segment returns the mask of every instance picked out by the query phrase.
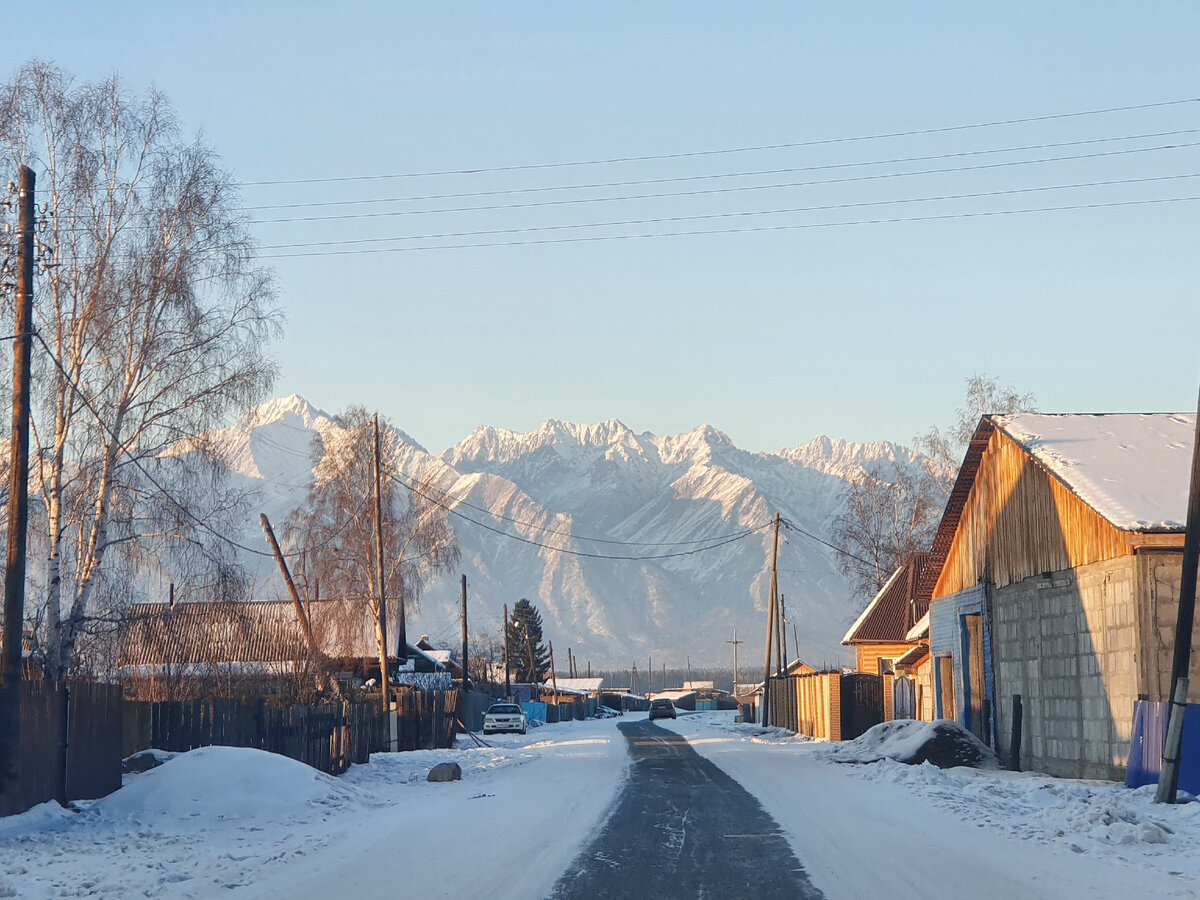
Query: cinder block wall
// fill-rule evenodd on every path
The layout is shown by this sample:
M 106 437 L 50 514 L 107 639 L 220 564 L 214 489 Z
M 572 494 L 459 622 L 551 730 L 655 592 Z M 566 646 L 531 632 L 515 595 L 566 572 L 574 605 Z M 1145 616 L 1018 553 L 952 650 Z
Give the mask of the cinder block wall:
M 999 752 L 1007 757 L 1012 733 L 1012 694 L 1021 694 L 1024 708 L 1021 767 L 1063 776 L 1123 779 L 1128 760 L 1134 703 L 1139 692 L 1136 557 L 1124 557 L 1044 576 L 1036 576 L 992 591 L 993 651 L 995 670 Z

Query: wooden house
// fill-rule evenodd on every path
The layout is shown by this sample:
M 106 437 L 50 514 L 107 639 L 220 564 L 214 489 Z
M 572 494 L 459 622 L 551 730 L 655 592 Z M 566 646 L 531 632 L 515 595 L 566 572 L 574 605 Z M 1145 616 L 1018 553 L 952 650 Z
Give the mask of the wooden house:
M 927 610 L 928 598 L 919 596 L 918 588 L 929 557 L 929 553 L 916 553 L 909 556 L 893 573 L 851 626 L 842 640 L 842 644 L 854 647 L 856 655 L 856 670 L 860 673 L 885 676 L 883 687 L 884 722 L 896 718 L 914 718 L 917 706 L 915 681 L 910 675 L 897 672 L 896 661 L 915 649 L 918 644 L 908 639 L 908 633 Z
M 959 721 L 1007 756 L 1020 696 L 1023 739 L 1017 750 L 1022 767 L 1073 777 L 1123 778 L 1129 755 L 1134 703 L 1139 698 L 1167 700 L 1195 416 L 1159 414 L 1054 415 L 983 416 L 972 439 L 934 543 L 923 581 L 930 597 L 928 633 L 935 715 Z M 1192 651 L 1192 702 L 1200 698 L 1200 653 Z
M 120 673 L 136 693 L 152 698 L 197 696 L 205 694 L 279 693 L 312 686 L 314 679 L 308 647 L 292 601 L 194 601 L 174 603 L 135 603 L 120 636 L 118 663 Z M 380 674 L 374 620 L 367 604 L 340 600 L 323 600 L 304 604 L 315 643 L 328 662 L 330 672 L 352 687 Z M 401 665 L 398 652 L 389 652 L 389 671 L 394 680 L 405 673 L 420 681 L 420 676 L 446 672 L 439 659 L 408 642 L 407 662 Z

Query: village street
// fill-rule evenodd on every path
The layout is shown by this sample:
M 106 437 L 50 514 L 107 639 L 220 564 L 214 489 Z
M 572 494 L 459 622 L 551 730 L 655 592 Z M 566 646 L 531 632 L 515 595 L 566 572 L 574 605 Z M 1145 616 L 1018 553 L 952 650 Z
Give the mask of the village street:
M 768 816 L 755 798 L 707 759 L 698 756 L 685 739 L 642 718 L 619 725 L 629 744 L 631 774 L 603 831 L 584 851 L 556 886 L 553 898 L 646 897 L 687 899 L 701 897 L 818 898 L 823 896 L 809 884 L 777 823 Z
M 1200 896 L 1200 804 L 1155 806 L 1150 788 L 1130 791 L 1112 783 L 1055 779 L 1035 774 L 909 766 L 887 760 L 849 765 L 834 761 L 838 745 L 811 742 L 783 731 L 733 723 L 732 712 L 706 712 L 651 725 L 639 714 L 545 726 L 523 735 L 494 735 L 483 748 L 464 740 L 454 750 L 383 754 L 335 779 L 280 756 L 247 749 L 207 748 L 176 756 L 148 773 L 129 776 L 121 791 L 69 813 L 49 803 L 0 822 L 0 897 L 320 898 L 389 896 L 522 898 L 585 896 L 771 897 L 783 894 L 831 898 L 961 896 L 1004 898 Z M 460 763 L 463 780 L 442 785 L 424 781 L 430 766 L 446 759 Z

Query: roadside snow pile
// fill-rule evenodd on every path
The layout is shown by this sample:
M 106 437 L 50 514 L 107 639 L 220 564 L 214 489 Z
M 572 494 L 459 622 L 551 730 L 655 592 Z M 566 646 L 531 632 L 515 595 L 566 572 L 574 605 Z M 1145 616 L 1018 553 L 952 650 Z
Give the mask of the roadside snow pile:
M 950 768 L 959 766 L 980 767 L 996 767 L 995 754 L 971 733 L 956 723 L 946 720 L 927 722 L 911 720 L 895 720 L 874 726 L 858 738 L 851 741 L 829 745 L 828 756 L 835 761 L 842 763 L 871 763 L 887 759 L 911 765 L 918 765 L 928 762 L 940 768 Z
M 225 747 L 204 747 L 171 758 L 163 764 L 129 780 L 121 790 L 93 804 L 102 816 L 119 819 L 166 820 L 187 829 L 195 819 L 244 821 L 258 817 L 272 819 L 285 811 L 294 814 L 301 808 L 338 808 L 355 801 L 355 789 L 298 761 L 257 749 Z

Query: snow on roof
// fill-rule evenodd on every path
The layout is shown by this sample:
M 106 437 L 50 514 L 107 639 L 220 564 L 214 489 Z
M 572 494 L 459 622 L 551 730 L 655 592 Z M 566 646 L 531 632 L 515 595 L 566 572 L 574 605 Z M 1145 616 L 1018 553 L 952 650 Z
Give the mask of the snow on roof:
M 1195 420 L 1195 414 L 1148 413 L 1144 414 L 1022 414 L 991 416 L 998 426 L 1107 521 L 1124 531 L 1179 531 L 1185 527 Z
M 904 639 L 908 642 L 920 641 L 929 635 L 930 621 L 929 612 L 927 611 L 907 633 Z
M 600 690 L 603 683 L 603 677 L 596 677 L 592 678 L 557 678 L 557 686 L 561 689 L 590 692 Z

